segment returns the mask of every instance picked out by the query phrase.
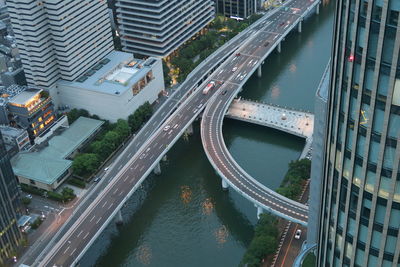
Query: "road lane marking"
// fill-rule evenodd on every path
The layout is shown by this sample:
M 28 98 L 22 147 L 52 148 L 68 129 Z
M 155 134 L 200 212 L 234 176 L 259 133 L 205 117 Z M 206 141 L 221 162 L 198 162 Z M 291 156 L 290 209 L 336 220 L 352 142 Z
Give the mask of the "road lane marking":
M 90 220 L 90 222 L 92 222 L 96 216 L 97 215 L 93 215 L 93 216 Z
M 76 247 L 70 254 L 70 256 L 72 256 L 76 250 Z
M 82 238 L 85 239 L 88 237 L 89 233 L 90 232 L 86 233 L 86 235 Z
M 102 208 L 104 208 L 108 201 L 104 201 L 106 202 L 102 205 Z
M 63 254 L 65 254 L 70 248 L 70 246 L 68 246 L 64 252 Z
M 83 232 L 83 230 L 81 230 L 77 236 L 78 238 Z
M 102 218 L 101 216 L 96 222 L 97 225 Z

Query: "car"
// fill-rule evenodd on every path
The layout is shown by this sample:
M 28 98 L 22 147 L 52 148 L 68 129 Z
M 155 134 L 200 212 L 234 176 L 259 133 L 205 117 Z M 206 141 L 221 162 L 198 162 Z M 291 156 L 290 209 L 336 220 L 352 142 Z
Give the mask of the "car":
M 238 57 L 242 54 L 238 53 L 237 52 L 236 57 Z
M 103 170 L 106 171 L 110 170 L 109 169 L 109 167 L 107 167 Z
M 198 107 L 198 109 L 201 109 L 203 105 L 204 104 L 199 104 Z
M 101 177 L 94 177 L 96 178 L 92 181 L 96 182 L 99 182 L 101 179 Z
M 178 124 L 175 124 L 173 127 L 175 130 L 178 126 Z
M 25 196 L 27 197 L 25 198 L 32 199 L 32 195 L 30 194 L 29 194 Z
M 239 79 L 241 81 L 244 79 L 245 75 L 241 75 Z
M 227 92 L 227 90 L 224 90 L 221 94 L 221 95 L 225 95 Z
M 298 240 L 299 239 L 300 239 L 302 231 L 299 229 L 297 229 L 295 234 L 294 238 Z
M 195 109 L 193 112 L 194 114 L 198 112 L 198 109 Z
M 140 159 L 141 159 L 145 158 L 146 154 L 144 152 L 142 155 L 141 153 Z
M 168 125 L 164 127 L 163 131 L 165 131 L 165 132 L 169 130 L 170 129 L 170 125 Z
M 237 69 L 236 65 L 232 70 L 232 72 L 235 72 Z

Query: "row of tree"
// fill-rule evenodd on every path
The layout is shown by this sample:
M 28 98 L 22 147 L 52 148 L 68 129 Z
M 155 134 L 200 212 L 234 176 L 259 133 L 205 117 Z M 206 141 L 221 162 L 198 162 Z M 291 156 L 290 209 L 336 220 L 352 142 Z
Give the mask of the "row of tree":
M 280 194 L 293 200 L 297 200 L 300 195 L 302 191 L 303 187 L 305 181 L 310 178 L 311 166 L 311 161 L 308 159 L 300 159 L 302 160 L 293 161 L 289 163 L 289 169 L 280 187 L 276 191 Z
M 260 266 L 262 261 L 266 255 L 270 255 L 276 251 L 278 244 L 279 233 L 278 228 L 278 220 L 272 215 L 263 213 L 260 218 L 255 228 L 255 232 L 252 240 L 241 262 L 240 266 L 255 267 Z M 294 200 L 297 200 L 302 191 L 303 185 L 305 180 L 309 179 L 311 168 L 311 161 L 307 159 L 301 159 L 289 163 L 288 171 L 281 185 L 277 190 L 277 192 L 285 196 Z
M 279 231 L 277 225 L 278 222 L 276 218 L 269 214 L 264 213 L 260 215 L 260 219 L 255 227 L 255 230 L 253 238 L 239 266 L 255 267 L 259 267 L 265 255 L 269 255 L 275 252 L 277 248 L 278 244 Z
M 229 19 L 222 15 L 218 15 L 209 25 L 203 34 L 198 35 L 195 39 L 189 41 L 179 49 L 175 55 L 172 58 L 170 62 L 173 67 L 178 70 L 178 82 L 184 81 L 188 74 L 201 62 L 226 42 L 245 29 L 251 24 L 261 17 L 261 15 L 252 15 L 247 19 L 240 21 Z M 168 74 L 170 72 L 164 74 L 164 79 L 169 81 Z
M 132 114 L 128 118 L 128 120 L 119 119 L 117 122 L 112 124 L 107 122 L 103 125 L 104 131 L 98 135 L 95 141 L 91 143 L 85 152 L 78 155 L 74 158 L 72 167 L 75 174 L 84 177 L 89 176 L 97 170 L 103 161 L 107 159 L 132 133 L 137 131 L 151 116 L 153 112 L 152 107 L 148 101 L 141 106 Z

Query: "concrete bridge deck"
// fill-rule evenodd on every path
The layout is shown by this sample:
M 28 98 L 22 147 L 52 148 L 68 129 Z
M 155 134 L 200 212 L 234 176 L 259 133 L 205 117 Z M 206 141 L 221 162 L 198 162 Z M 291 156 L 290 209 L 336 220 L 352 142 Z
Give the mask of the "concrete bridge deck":
M 240 99 L 235 99 L 231 104 L 225 117 L 235 119 L 273 128 L 304 138 L 311 138 L 313 133 L 314 115 L 311 113 L 287 108 L 276 105 L 267 104 Z
M 314 121 L 314 116 L 311 112 L 297 110 L 277 105 L 263 103 L 237 98 L 239 99 L 234 99 L 225 115 L 226 118 L 234 119 L 272 128 L 304 138 L 305 138 L 305 145 L 299 159 L 306 158 L 311 159 L 311 150 Z

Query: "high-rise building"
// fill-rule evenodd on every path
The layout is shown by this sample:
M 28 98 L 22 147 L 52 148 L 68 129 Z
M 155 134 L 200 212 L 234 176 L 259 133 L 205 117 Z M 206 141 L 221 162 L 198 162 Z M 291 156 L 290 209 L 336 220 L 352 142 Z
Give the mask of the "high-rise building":
M 16 211 L 19 205 L 19 196 L 16 179 L 13 172 L 1 133 L 0 134 L 0 229 L 1 233 L 0 238 L 0 265 L 4 266 L 7 261 L 9 262 L 16 252 L 16 250 L 21 241 L 22 236 L 17 224 Z
M 41 87 L 52 87 L 58 79 L 73 81 L 90 67 L 94 65 L 106 55 L 113 50 L 113 44 L 111 30 L 106 1 L 98 0 L 35 0 L 31 1 L 19 0 L 8 0 L 6 3 L 26 76 L 28 84 Z
M 214 4 L 213 0 L 187 0 L 183 1 L 179 0 L 116 0 L 116 15 L 122 47 L 124 51 L 147 56 L 158 56 L 165 57 L 175 50 L 183 43 L 189 39 L 202 29 L 214 18 L 215 14 Z
M 337 0 L 332 59 L 331 86 L 329 94 L 323 187 L 320 220 L 320 227 L 317 262 L 321 266 L 399 266 L 400 242 L 400 108 L 400 66 L 399 62 L 400 40 L 400 27 L 399 23 L 400 1 L 396 0 L 373 1 L 367 0 L 352 1 Z
M 216 12 L 232 18 L 243 19 L 247 18 L 257 12 L 257 6 L 260 2 L 256 0 L 216 0 Z

